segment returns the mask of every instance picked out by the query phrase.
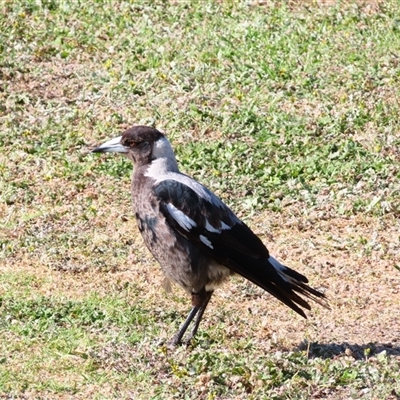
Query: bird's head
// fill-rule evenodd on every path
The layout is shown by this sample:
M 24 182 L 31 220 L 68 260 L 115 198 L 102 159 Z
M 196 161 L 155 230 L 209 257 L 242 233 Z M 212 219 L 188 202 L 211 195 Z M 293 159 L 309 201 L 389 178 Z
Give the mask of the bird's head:
M 124 154 L 133 161 L 136 166 L 142 166 L 151 163 L 156 160 L 164 160 L 165 165 L 166 164 L 176 165 L 176 160 L 171 146 L 168 140 L 163 133 L 152 127 L 142 126 L 134 126 L 125 131 L 122 135 L 106 142 L 91 151 L 94 152 L 115 152 Z

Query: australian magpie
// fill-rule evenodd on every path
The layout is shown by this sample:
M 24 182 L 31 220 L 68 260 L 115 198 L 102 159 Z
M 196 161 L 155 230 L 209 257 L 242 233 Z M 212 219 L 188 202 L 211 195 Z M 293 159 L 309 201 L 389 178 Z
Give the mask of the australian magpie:
M 310 305 L 300 295 L 313 300 L 329 309 L 324 294 L 307 285 L 308 280 L 305 276 L 282 264 L 271 256 L 259 237 L 224 204 L 221 199 L 204 186 L 192 178 L 180 172 L 173 150 L 166 136 L 155 128 L 144 126 L 133 126 L 120 136 L 106 142 L 93 150 L 93 152 L 116 152 L 125 154 L 135 165 L 132 183 L 132 196 L 137 224 L 146 245 L 159 263 L 167 278 L 181 286 L 191 297 L 193 307 L 179 330 L 173 337 L 170 344 L 175 345 L 182 343 L 182 339 L 192 320 L 196 317 L 193 327 L 186 340 L 187 344 L 196 333 L 205 310 L 215 288 L 224 282 L 230 275 L 237 273 L 264 289 L 306 319 L 303 309 L 311 310 Z

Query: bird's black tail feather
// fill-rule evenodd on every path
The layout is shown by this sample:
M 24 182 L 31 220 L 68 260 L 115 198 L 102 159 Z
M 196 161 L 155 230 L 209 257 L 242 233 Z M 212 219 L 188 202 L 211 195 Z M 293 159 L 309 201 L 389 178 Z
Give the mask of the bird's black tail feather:
M 319 304 L 325 308 L 330 309 L 330 307 L 326 300 L 326 295 L 308 285 L 308 280 L 305 276 L 290 268 L 282 265 L 282 268 L 276 268 L 272 265 L 285 282 L 289 283 L 290 286 L 289 291 L 287 294 L 294 302 L 309 310 L 310 308 L 309 304 L 301 297 L 294 293 L 294 291 L 314 301 Z M 284 283 L 284 288 L 288 287 Z
M 303 317 L 308 318 L 302 308 L 307 310 L 311 310 L 311 306 L 301 295 L 316 302 L 325 308 L 330 309 L 325 294 L 311 287 L 307 284 L 308 280 L 305 276 L 290 268 L 283 265 L 271 256 L 262 266 L 249 266 L 245 269 L 240 267 L 237 263 L 231 263 L 230 267 L 238 273 L 270 293 L 272 295 Z

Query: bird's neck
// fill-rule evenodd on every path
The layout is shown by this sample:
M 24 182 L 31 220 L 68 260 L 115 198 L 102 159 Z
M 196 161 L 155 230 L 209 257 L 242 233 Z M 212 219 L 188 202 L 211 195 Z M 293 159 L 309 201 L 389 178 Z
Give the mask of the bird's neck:
M 145 174 L 147 176 L 156 179 L 161 176 L 173 172 L 179 172 L 178 164 L 175 158 L 168 157 L 158 158 L 153 160 L 149 165 Z
M 152 154 L 153 159 L 149 165 L 145 174 L 147 176 L 154 178 L 167 174 L 170 172 L 179 172 L 178 164 L 177 163 L 172 147 L 167 139 L 164 137 L 155 142 L 153 147 Z

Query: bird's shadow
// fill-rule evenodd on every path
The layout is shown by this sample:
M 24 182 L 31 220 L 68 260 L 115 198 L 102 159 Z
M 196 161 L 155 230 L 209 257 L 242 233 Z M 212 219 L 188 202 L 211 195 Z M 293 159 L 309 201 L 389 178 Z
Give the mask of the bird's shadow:
M 367 359 L 381 354 L 385 354 L 388 356 L 400 357 L 400 345 L 397 343 L 377 343 L 357 344 L 353 344 L 345 342 L 339 343 L 323 343 L 302 341 L 298 347 L 299 350 L 306 350 L 309 358 L 335 359 L 344 356 L 350 356 L 356 360 Z

